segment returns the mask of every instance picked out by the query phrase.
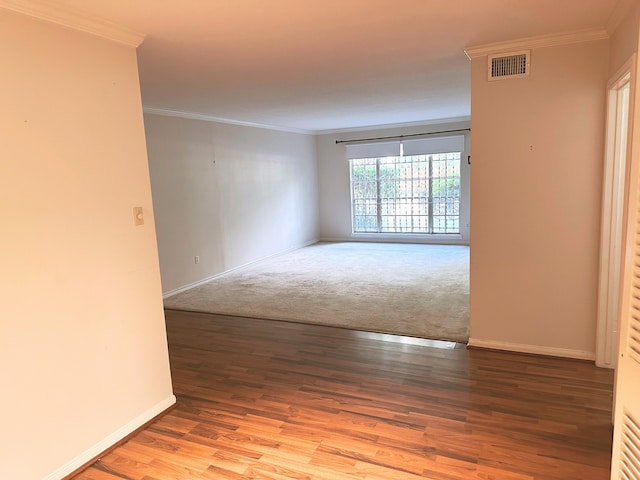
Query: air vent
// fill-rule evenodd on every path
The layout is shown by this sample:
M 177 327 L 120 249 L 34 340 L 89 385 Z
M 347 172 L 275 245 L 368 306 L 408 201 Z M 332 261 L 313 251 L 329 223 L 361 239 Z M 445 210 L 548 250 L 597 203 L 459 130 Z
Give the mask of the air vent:
M 494 80 L 523 77 L 529 75 L 530 69 L 530 50 L 492 55 L 488 56 L 488 80 Z

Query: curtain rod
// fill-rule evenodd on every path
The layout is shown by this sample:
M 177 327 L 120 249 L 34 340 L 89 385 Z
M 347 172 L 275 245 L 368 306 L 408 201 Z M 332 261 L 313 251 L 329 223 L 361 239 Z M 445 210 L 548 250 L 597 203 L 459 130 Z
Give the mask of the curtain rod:
M 460 132 L 471 131 L 471 128 L 465 128 L 463 129 L 458 129 L 441 131 L 433 132 L 427 132 L 414 134 L 402 135 L 379 137 L 368 138 L 349 140 L 336 140 L 336 144 L 350 144 L 355 143 L 375 141 L 386 140 L 400 140 L 404 138 L 421 137 L 431 135 L 450 133 L 456 133 Z

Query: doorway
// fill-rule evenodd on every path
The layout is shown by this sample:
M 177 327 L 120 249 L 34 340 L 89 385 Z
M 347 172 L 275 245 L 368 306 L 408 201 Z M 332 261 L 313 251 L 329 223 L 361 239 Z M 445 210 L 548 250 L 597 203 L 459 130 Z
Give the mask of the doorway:
M 624 211 L 625 187 L 631 82 L 631 74 L 635 61 L 635 55 L 613 76 L 608 85 L 606 146 L 603 187 L 599 282 L 596 349 L 596 364 L 601 367 L 615 368 L 617 359 L 619 301 L 620 297 L 620 278 L 623 259 Z

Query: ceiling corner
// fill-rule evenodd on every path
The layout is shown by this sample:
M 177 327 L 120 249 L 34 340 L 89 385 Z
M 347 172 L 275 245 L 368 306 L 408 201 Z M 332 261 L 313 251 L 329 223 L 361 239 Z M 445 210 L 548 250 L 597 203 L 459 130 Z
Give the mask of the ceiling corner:
M 635 0 L 619 0 L 616 5 L 612 13 L 607 22 L 606 29 L 609 35 L 612 35 L 624 19 L 629 13 L 631 9 L 635 3 Z
M 144 41 L 145 35 L 101 18 L 89 15 L 63 7 L 52 2 L 44 0 L 0 0 L 0 8 L 16 12 L 97 36 L 136 48 Z

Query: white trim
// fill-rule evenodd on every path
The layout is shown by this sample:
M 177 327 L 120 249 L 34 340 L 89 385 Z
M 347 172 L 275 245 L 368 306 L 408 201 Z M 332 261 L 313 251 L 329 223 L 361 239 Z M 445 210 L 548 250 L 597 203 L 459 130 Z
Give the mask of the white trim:
M 246 266 L 244 265 L 241 267 L 239 267 L 211 276 L 205 278 L 178 288 L 165 292 L 163 292 L 162 296 L 163 300 L 197 287 L 205 284 L 211 281 L 221 277 L 237 269 Z
M 594 352 L 543 346 L 485 340 L 470 338 L 468 344 L 471 347 L 500 350 L 521 353 L 533 354 L 557 357 L 569 358 L 585 360 L 594 360 L 595 356 Z
M 470 116 L 454 117 L 442 119 L 379 125 L 358 127 L 323 130 L 308 130 L 291 128 L 230 119 L 207 114 L 167 109 L 151 106 L 143 106 L 143 112 L 149 114 L 199 120 L 243 126 L 310 135 L 319 135 L 369 131 L 387 130 L 396 128 L 417 127 L 421 126 L 442 125 L 453 123 L 470 123 Z
M 315 244 L 320 242 L 320 240 L 316 239 L 302 244 L 298 246 L 275 253 L 233 268 L 186 285 L 163 293 L 162 297 L 163 300 L 196 287 L 203 285 L 211 281 L 222 277 L 239 270 L 253 265 L 260 262 L 280 256 L 281 256 L 304 247 Z
M 74 472 L 110 448 L 131 433 L 159 415 L 176 403 L 176 397 L 173 395 L 170 396 L 136 417 L 125 425 L 106 437 L 102 440 L 67 463 L 53 472 L 47 475 L 43 480 L 59 480 Z
M 607 120 L 603 176 L 599 276 L 596 338 L 596 363 L 599 367 L 615 368 L 617 360 L 618 325 L 621 271 L 624 255 L 622 248 L 624 241 L 623 235 L 624 223 L 624 202 L 627 174 L 626 169 L 629 162 L 632 120 L 633 116 L 635 57 L 635 53 L 611 78 L 607 85 Z M 620 124 L 619 92 L 626 84 L 628 88 L 627 122 L 624 126 Z M 624 159 L 620 155 L 619 134 L 626 127 L 627 135 L 624 147 Z
M 618 88 L 621 83 L 631 83 L 634 78 L 629 79 L 629 81 L 624 81 L 624 77 L 630 74 L 632 78 L 635 77 L 635 73 L 636 59 L 637 54 L 633 53 L 630 57 L 616 72 L 609 80 L 607 83 L 607 89 L 610 90 Z M 632 89 L 635 91 L 635 88 Z
M 460 117 L 454 117 L 442 119 L 408 122 L 393 124 L 389 124 L 369 126 L 323 130 L 319 130 L 312 132 L 317 135 L 335 134 L 355 132 L 370 131 L 385 130 L 397 128 L 417 127 L 421 126 L 442 125 L 464 122 L 470 123 L 470 116 L 464 116 Z
M 609 39 L 607 31 L 603 28 L 594 28 L 569 32 L 524 38 L 503 42 L 499 42 L 469 47 L 464 50 L 469 59 L 491 55 L 491 54 L 504 53 L 515 50 L 519 50 L 539 48 L 555 46 L 599 40 Z
M 277 126 L 223 118 L 205 114 L 190 112 L 165 109 L 149 106 L 143 106 L 143 112 L 149 114 L 182 118 L 235 125 L 257 128 L 301 134 L 309 135 L 313 135 L 315 132 L 307 130 L 290 128 Z
M 107 20 L 64 7 L 44 0 L 0 0 L 0 8 L 6 9 L 77 30 L 137 48 L 143 41 L 146 35 Z

